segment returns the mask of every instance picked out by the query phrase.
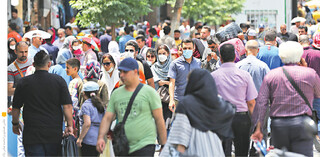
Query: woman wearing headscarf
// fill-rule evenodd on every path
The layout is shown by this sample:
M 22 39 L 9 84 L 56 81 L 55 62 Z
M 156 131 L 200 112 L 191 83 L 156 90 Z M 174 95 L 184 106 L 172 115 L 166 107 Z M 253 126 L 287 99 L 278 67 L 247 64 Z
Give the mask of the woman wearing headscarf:
M 102 65 L 103 63 L 101 70 L 102 68 L 102 73 L 101 82 L 102 80 L 105 84 L 106 83 L 108 90 L 108 95 L 110 99 L 110 97 L 112 92 L 116 85 L 120 80 L 119 76 L 119 72 L 117 68 L 117 63 L 114 58 L 115 58 L 114 55 L 116 54 L 112 53 L 107 53 L 109 54 L 105 54 L 102 58 Z
M 160 45 L 157 49 L 156 54 L 157 58 L 155 63 L 153 64 L 151 68 L 155 84 L 155 88 L 157 91 L 159 87 L 164 86 L 168 89 L 169 83 L 168 77 L 167 77 L 169 69 L 170 64 L 172 60 L 171 59 L 171 55 L 169 47 L 166 45 Z M 166 103 L 162 101 L 162 106 L 164 119 L 166 122 L 167 118 L 172 118 L 172 113 L 169 109 L 168 107 L 168 103 Z
M 93 81 L 97 83 L 99 86 L 98 94 L 97 95 L 102 101 L 103 106 L 106 108 L 109 101 L 108 87 L 107 86 L 103 81 L 99 80 L 100 76 L 100 64 L 98 61 L 94 60 L 89 60 L 86 65 L 85 73 L 85 77 L 83 80 L 83 84 L 84 84 L 89 81 Z M 79 101 L 80 107 L 81 107 L 84 101 L 84 97 L 82 96 L 79 97 Z M 81 88 L 80 90 L 82 90 Z
M 14 61 L 16 60 L 17 56 L 14 51 L 16 47 L 17 42 L 16 39 L 11 37 L 11 38 L 8 39 L 8 65 L 9 65 Z
M 188 82 L 184 96 L 179 103 L 176 110 L 176 115 L 166 144 L 160 156 L 168 156 L 173 152 L 177 151 L 186 156 L 225 156 L 223 151 L 222 144 L 220 139 L 229 138 L 233 137 L 232 129 L 231 126 L 233 117 L 235 113 L 235 107 L 218 96 L 216 85 L 214 80 L 207 70 L 199 69 L 195 69 L 189 74 Z

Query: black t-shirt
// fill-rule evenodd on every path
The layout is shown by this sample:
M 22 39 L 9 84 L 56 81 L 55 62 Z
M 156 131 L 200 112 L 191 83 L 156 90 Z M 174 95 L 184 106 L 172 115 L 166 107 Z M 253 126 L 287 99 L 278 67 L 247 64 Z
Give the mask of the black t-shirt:
M 143 57 L 138 57 L 137 55 L 136 60 L 137 60 L 141 62 L 143 64 L 144 70 L 145 79 L 147 80 L 154 77 L 153 76 L 153 75 L 149 65 L 144 59 L 141 58 Z
M 282 34 L 281 32 L 276 35 L 284 42 L 288 41 L 289 37 L 289 36 L 292 34 L 287 32 L 286 34 Z
M 24 123 L 23 138 L 23 144 L 28 144 L 61 143 L 62 137 L 62 132 L 63 114 L 62 105 L 72 104 L 71 98 L 65 81 L 62 77 L 55 74 L 51 74 L 46 71 L 42 70 L 38 70 L 32 75 L 30 75 L 23 78 L 18 82 L 14 95 L 13 104 L 13 108 L 20 109 L 23 105 L 23 119 Z

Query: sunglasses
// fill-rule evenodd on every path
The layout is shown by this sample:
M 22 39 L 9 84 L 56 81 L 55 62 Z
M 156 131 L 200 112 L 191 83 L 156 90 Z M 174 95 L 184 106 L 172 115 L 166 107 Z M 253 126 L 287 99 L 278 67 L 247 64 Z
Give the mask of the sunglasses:
M 112 63 L 110 62 L 107 62 L 103 63 L 103 65 L 108 66 Z
M 132 49 L 125 49 L 125 52 L 134 52 L 134 50 Z
M 155 58 L 155 56 L 153 55 L 147 55 L 147 58 Z

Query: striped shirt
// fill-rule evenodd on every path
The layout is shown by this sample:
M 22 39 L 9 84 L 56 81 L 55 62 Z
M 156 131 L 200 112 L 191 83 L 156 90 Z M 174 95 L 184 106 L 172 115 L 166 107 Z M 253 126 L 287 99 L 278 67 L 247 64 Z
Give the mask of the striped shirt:
M 197 129 L 192 127 L 188 118 L 185 114 L 177 113 L 174 121 L 172 125 L 172 128 L 169 135 L 168 140 L 163 150 L 160 154 L 160 157 L 163 157 L 172 156 L 174 148 L 175 148 L 177 144 L 179 144 L 185 146 L 186 148 L 184 155 L 189 156 L 198 156 L 202 157 L 217 156 L 224 156 L 223 148 L 222 147 L 222 143 L 218 136 L 214 132 L 210 131 L 203 132 Z
M 12 62 L 8 67 L 7 69 L 8 73 L 8 83 L 14 83 L 13 88 L 15 88 L 17 83 L 21 78 L 21 76 L 15 65 Z M 26 73 L 27 69 L 31 64 L 32 66 L 32 60 L 30 59 L 29 58 L 26 62 L 21 64 L 22 63 L 16 62 L 18 66 L 23 74 L 24 76 Z
M 270 71 L 265 77 L 262 84 L 258 95 L 257 100 L 254 111 L 252 117 L 258 117 L 252 120 L 255 124 L 259 121 L 262 125 L 263 123 L 268 105 L 268 99 L 271 103 L 270 108 L 270 117 L 285 117 L 302 115 L 307 114 L 311 116 L 312 112 L 306 103 L 291 84 L 283 72 L 282 68 L 277 68 Z M 283 66 L 285 68 L 309 101 L 312 104 L 314 98 L 320 98 L 320 79 L 316 72 L 311 68 L 294 65 L 289 66 Z

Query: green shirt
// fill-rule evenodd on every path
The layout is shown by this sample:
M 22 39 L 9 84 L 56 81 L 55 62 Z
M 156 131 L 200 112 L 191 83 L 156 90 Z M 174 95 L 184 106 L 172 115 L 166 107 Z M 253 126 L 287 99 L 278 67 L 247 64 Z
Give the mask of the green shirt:
M 125 124 L 125 129 L 126 135 L 128 139 L 130 148 L 129 153 L 136 151 L 150 144 L 155 144 L 155 142 L 157 135 L 156 125 L 151 111 L 162 107 L 161 101 L 159 96 L 157 92 L 151 87 L 147 85 L 144 85 L 139 92 L 136 97 L 134 101 L 129 115 Z M 125 113 L 128 104 L 133 92 L 127 91 L 122 85 L 112 93 L 107 110 L 107 112 L 111 112 L 116 114 L 119 122 L 121 122 Z

